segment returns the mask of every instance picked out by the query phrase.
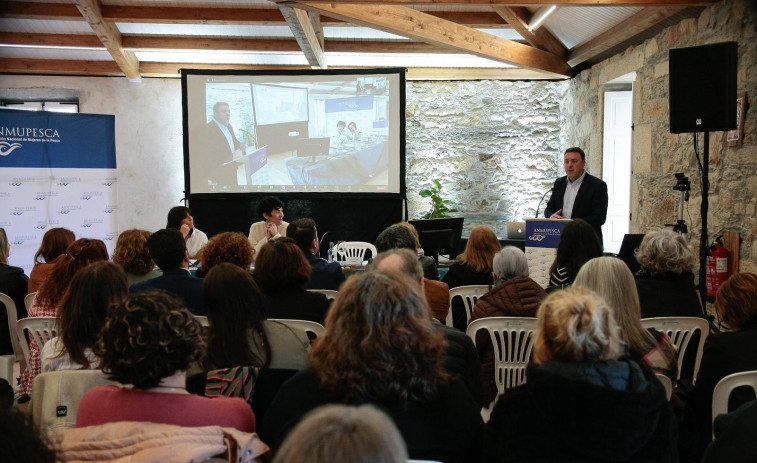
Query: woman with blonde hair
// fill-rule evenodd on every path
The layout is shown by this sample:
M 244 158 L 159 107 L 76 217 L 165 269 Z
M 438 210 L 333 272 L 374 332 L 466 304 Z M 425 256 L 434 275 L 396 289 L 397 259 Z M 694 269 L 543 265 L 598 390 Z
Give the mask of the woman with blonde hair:
M 408 458 L 405 444 L 396 427 L 386 415 L 371 405 L 352 406 L 340 405 L 328 405 L 318 408 L 307 414 L 287 438 L 274 459 L 274 463 L 300 463 L 306 461 L 310 463 L 406 463 Z
M 643 361 L 656 372 L 664 374 L 674 380 L 677 372 L 677 351 L 665 334 L 652 329 L 645 330 L 640 323 L 641 315 L 639 300 L 633 276 L 627 265 L 620 259 L 613 257 L 599 257 L 590 260 L 580 268 L 573 285 L 579 286 L 594 292 L 604 299 L 613 311 L 614 317 L 620 328 L 620 337 L 626 346 L 631 357 L 638 361 Z
M 678 462 L 675 418 L 662 386 L 651 369 L 644 364 L 622 356 L 624 348 L 612 311 L 605 301 L 581 287 L 554 292 L 541 305 L 538 312 L 533 354 L 535 361 L 526 368 L 527 382 L 509 391 L 499 399 L 492 413 L 485 438 L 484 461 L 491 462 L 525 461 L 560 462 L 613 461 Z

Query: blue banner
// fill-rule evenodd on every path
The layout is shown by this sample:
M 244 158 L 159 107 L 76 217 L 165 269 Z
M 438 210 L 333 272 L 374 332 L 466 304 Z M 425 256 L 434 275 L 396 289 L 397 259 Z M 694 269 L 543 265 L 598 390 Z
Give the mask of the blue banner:
M 41 168 L 116 169 L 115 133 L 115 115 L 66 114 L 41 111 L 28 111 L 0 109 L 0 168 Z
M 331 99 L 325 100 L 325 112 L 328 113 L 343 112 L 365 110 L 369 110 L 373 109 L 374 97 L 372 96 L 362 96 L 356 97 Z

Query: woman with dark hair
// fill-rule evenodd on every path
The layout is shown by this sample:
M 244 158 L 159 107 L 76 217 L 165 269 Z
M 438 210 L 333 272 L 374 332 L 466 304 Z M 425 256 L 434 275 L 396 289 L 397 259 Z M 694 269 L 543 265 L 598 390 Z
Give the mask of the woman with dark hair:
M 681 432 L 681 461 L 700 461 L 706 447 L 710 443 L 712 434 L 712 405 L 714 388 L 721 379 L 733 373 L 757 370 L 757 273 L 738 273 L 728 278 L 718 289 L 715 305 L 715 310 L 721 321 L 732 331 L 715 333 L 706 338 L 700 368 L 693 390 L 687 401 Z M 754 399 L 756 394 L 750 389 L 735 389 L 729 400 L 730 411 Z
M 209 240 L 198 256 L 200 263 L 196 276 L 201 277 L 205 275 L 214 267 L 222 263 L 227 262 L 233 264 L 242 269 L 249 272 L 254 256 L 254 250 L 245 236 L 239 232 L 225 232 L 216 235 Z
M 57 259 L 49 275 L 37 293 L 29 311 L 29 317 L 56 317 L 58 308 L 71 281 L 76 273 L 91 263 L 108 260 L 108 252 L 103 241 L 83 238 L 75 241 L 66 249 L 66 253 Z M 30 363 L 21 378 L 21 388 L 23 393 L 30 395 L 34 379 L 41 369 L 40 360 L 40 347 L 31 339 L 29 343 L 30 357 Z
M 204 280 L 203 287 L 203 299 L 208 312 L 209 327 L 209 342 L 202 364 L 206 370 L 244 366 L 266 367 L 288 369 L 302 369 L 305 365 L 310 342 L 304 331 L 294 330 L 278 322 L 267 320 L 267 302 L 249 272 L 231 263 L 221 263 L 211 268 Z M 244 236 L 239 234 L 245 242 Z
M 52 228 L 44 234 L 40 247 L 34 257 L 34 266 L 30 274 L 29 288 L 28 293 L 36 292 L 52 270 L 53 262 L 61 258 L 70 244 L 75 241 L 75 236 L 73 232 L 64 228 Z
M 271 304 L 270 318 L 276 318 L 308 320 L 323 323 L 329 308 L 329 300 L 322 294 L 308 291 L 304 289 L 311 276 L 312 269 L 304 254 L 295 241 L 290 238 L 280 238 L 270 241 L 262 246 L 256 260 L 256 264 L 253 277 L 260 288 L 268 298 Z
M 587 222 L 581 219 L 574 219 L 567 223 L 563 229 L 557 249 L 555 258 L 549 270 L 550 278 L 547 292 L 570 286 L 582 265 L 593 258 L 603 256 L 602 245 L 593 227 Z
M 253 412 L 242 398 L 207 398 L 189 394 L 185 388 L 185 375 L 190 363 L 197 361 L 203 353 L 202 326 L 177 298 L 162 291 L 146 291 L 131 295 L 111 312 L 99 336 L 94 352 L 101 358 L 102 371 L 111 379 L 134 387 L 97 386 L 86 393 L 79 406 L 76 426 L 81 427 L 124 421 L 138 421 L 186 426 L 229 426 L 248 433 L 255 428 Z
M 148 230 L 131 229 L 123 232 L 119 235 L 116 245 L 112 261 L 121 266 L 126 273 L 126 276 L 129 286 L 135 283 L 160 276 L 161 272 L 157 269 L 152 259 L 147 246 L 147 241 L 151 234 Z
M 207 235 L 203 232 L 195 227 L 191 210 L 187 207 L 181 206 L 176 206 L 169 210 L 167 218 L 167 223 L 165 228 L 169 228 L 178 229 L 182 234 L 186 243 L 187 250 L 190 258 L 195 258 L 208 241 Z
M 257 208 L 257 213 L 263 220 L 252 224 L 249 231 L 248 240 L 253 247 L 255 252 L 254 258 L 257 259 L 260 249 L 268 242 L 286 235 L 286 230 L 289 224 L 283 220 L 284 217 L 283 204 L 278 198 L 271 196 L 262 199 Z
M 611 309 L 602 299 L 581 288 L 572 288 L 551 294 L 539 307 L 533 350 L 534 361 L 526 368 L 527 382 L 501 396 L 492 412 L 485 438 L 484 462 L 534 461 L 550 462 L 677 462 L 675 417 L 662 385 L 646 364 L 623 357 L 624 349 Z
M 125 299 L 128 293 L 127 281 L 123 270 L 116 264 L 104 260 L 89 265 L 81 270 L 74 276 L 57 312 L 58 336 L 50 340 L 44 346 L 41 353 L 42 372 L 61 370 L 82 369 L 94 369 L 98 367 L 98 360 L 92 351 L 100 331 L 110 310 Z
M 452 463 L 481 461 L 482 421 L 479 408 L 461 380 L 451 380 L 443 368 L 444 335 L 433 326 L 427 304 L 418 284 L 399 274 L 370 271 L 350 278 L 343 284 L 326 321 L 326 330 L 317 340 L 311 354 L 311 368 L 300 372 L 283 385 L 267 412 L 261 430 L 261 438 L 275 449 L 304 415 L 316 407 L 331 403 L 358 405 L 368 403 L 380 407 L 395 423 L 406 442 L 410 458 L 436 460 Z
M 477 226 L 472 230 L 467 242 L 465 251 L 457 257 L 457 262 L 451 265 L 448 271 L 441 280 L 448 284 L 451 289 L 459 286 L 470 285 L 493 285 L 492 270 L 493 258 L 501 248 L 498 238 L 492 229 L 486 226 Z
M 24 304 L 24 299 L 27 293 L 28 284 L 29 278 L 24 274 L 23 269 L 9 265 L 8 260 L 10 253 L 10 244 L 4 229 L 0 227 L 0 291 L 10 297 L 16 305 L 17 319 L 25 318 L 27 314 L 26 308 Z M 6 355 L 13 354 L 13 349 L 7 319 L 6 306 L 0 302 L 0 355 Z

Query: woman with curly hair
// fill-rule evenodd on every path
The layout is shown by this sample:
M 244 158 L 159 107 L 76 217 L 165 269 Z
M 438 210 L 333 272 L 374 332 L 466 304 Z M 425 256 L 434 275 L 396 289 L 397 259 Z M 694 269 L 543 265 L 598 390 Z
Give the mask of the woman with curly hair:
M 294 330 L 279 322 L 267 320 L 268 304 L 249 272 L 231 263 L 222 263 L 211 268 L 204 280 L 203 287 L 203 297 L 209 320 L 209 343 L 202 366 L 207 370 L 245 366 L 291 369 L 302 369 L 305 365 L 310 342 L 304 331 Z M 238 234 L 250 248 L 249 243 L 244 235 Z
M 101 261 L 89 265 L 76 274 L 64 296 L 57 315 L 58 335 L 45 344 L 41 353 L 42 372 L 62 370 L 98 368 L 99 361 L 91 350 L 110 310 L 125 299 L 128 293 L 126 277 L 120 266 L 107 261 Z
M 581 219 L 574 219 L 566 224 L 560 237 L 555 258 L 549 270 L 550 278 L 546 292 L 551 292 L 571 285 L 582 265 L 593 258 L 602 256 L 602 244 L 594 228 L 587 222 Z
M 582 288 L 572 288 L 556 292 L 545 299 L 538 310 L 533 352 L 534 361 L 526 368 L 527 383 L 509 390 L 499 399 L 492 412 L 485 438 L 484 461 L 488 463 L 533 461 L 546 462 L 678 462 L 675 417 L 662 385 L 647 364 L 623 357 L 624 349 L 611 309 L 604 300 Z
M 317 340 L 311 354 L 311 367 L 299 373 L 283 385 L 267 412 L 261 430 L 263 440 L 276 448 L 304 415 L 318 406 L 333 403 L 357 405 L 369 403 L 380 407 L 395 423 L 406 442 L 410 459 L 442 460 L 449 463 L 481 461 L 482 421 L 479 408 L 460 379 L 451 380 L 441 363 L 445 347 L 444 335 L 433 326 L 427 304 L 418 284 L 399 274 L 370 271 L 345 281 L 327 317 L 325 332 Z
M 703 313 L 695 287 L 693 270 L 696 263 L 696 258 L 684 237 L 670 230 L 658 229 L 646 234 L 635 254 L 641 268 L 635 277 L 641 305 L 641 318 L 676 316 L 702 317 Z
M 253 277 L 258 285 L 270 302 L 271 311 L 268 315 L 272 318 L 308 320 L 323 324 L 324 320 L 329 309 L 329 301 L 323 294 L 307 291 L 305 287 L 311 277 L 312 269 L 303 252 L 292 238 L 285 237 L 272 240 L 263 245 L 257 257 Z
M 253 412 L 242 398 L 207 398 L 189 394 L 185 388 L 185 373 L 191 363 L 197 361 L 203 353 L 202 326 L 177 298 L 162 291 L 146 291 L 131 295 L 111 312 L 99 336 L 94 352 L 100 357 L 102 370 L 111 379 L 134 387 L 98 386 L 87 392 L 80 403 L 76 427 L 81 427 L 121 421 L 138 421 L 195 427 L 216 425 L 236 428 L 245 432 L 254 431 L 255 426 Z
M 198 256 L 200 263 L 200 267 L 195 276 L 204 277 L 213 267 L 225 262 L 231 263 L 248 272 L 253 261 L 254 251 L 252 246 L 244 235 L 238 232 L 225 232 L 216 235 L 210 239 L 200 252 Z
M 136 229 L 129 229 L 120 234 L 117 241 L 112 261 L 121 266 L 126 273 L 126 276 L 129 286 L 135 283 L 160 276 L 161 272 L 157 269 L 152 259 L 147 246 L 147 241 L 151 234 L 149 231 Z
M 31 270 L 28 293 L 36 292 L 52 270 L 54 262 L 62 257 L 69 245 L 75 241 L 75 236 L 73 232 L 65 228 L 56 227 L 49 230 L 44 234 L 40 247 L 34 256 L 34 266 Z
M 60 305 L 72 279 L 77 272 L 91 263 L 108 260 L 108 253 L 103 241 L 83 238 L 75 241 L 66 249 L 66 253 L 56 260 L 49 275 L 37 293 L 29 311 L 29 317 L 57 317 L 57 310 Z M 30 357 L 30 363 L 21 378 L 21 389 L 24 394 L 30 395 L 34 379 L 41 369 L 40 358 L 40 351 L 42 346 L 38 346 L 31 339 L 29 343 Z

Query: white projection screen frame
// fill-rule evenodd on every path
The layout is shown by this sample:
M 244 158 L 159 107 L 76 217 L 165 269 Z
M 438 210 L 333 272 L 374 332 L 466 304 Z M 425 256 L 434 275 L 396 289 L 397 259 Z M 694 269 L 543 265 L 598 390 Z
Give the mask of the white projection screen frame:
M 289 193 L 405 196 L 405 68 L 364 70 L 292 71 L 182 70 L 185 187 L 187 194 L 285 194 Z

